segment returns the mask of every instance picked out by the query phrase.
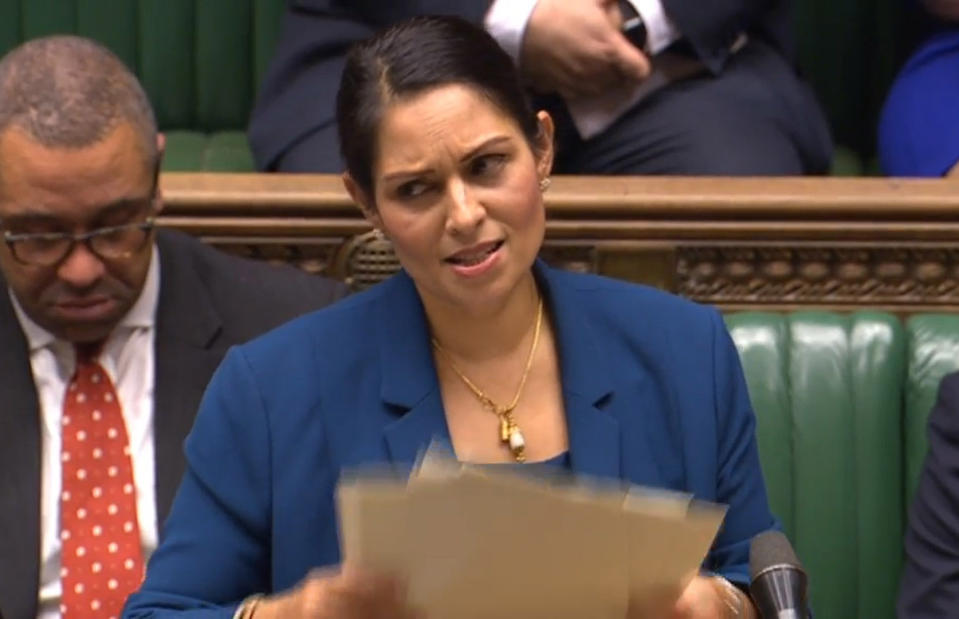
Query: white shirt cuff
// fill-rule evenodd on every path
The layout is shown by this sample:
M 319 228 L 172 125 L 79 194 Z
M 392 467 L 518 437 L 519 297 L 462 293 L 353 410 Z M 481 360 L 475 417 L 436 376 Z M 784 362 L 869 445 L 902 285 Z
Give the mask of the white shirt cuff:
M 647 51 L 652 55 L 657 54 L 682 37 L 681 33 L 666 13 L 661 0 L 629 0 L 646 25 L 647 31 Z M 504 0 L 498 0 L 498 4 Z
M 515 63 L 519 65 L 523 39 L 527 25 L 538 0 L 494 0 L 484 20 L 484 27 L 497 41 L 500 45 L 513 59 Z

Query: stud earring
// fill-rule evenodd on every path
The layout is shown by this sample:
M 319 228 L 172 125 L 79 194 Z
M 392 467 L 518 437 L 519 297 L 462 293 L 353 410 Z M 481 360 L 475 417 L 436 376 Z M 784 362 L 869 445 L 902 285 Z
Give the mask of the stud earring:
M 543 192 L 547 191 L 551 184 L 551 179 L 548 177 L 544 177 L 546 178 L 541 179 L 539 185 L 541 191 Z

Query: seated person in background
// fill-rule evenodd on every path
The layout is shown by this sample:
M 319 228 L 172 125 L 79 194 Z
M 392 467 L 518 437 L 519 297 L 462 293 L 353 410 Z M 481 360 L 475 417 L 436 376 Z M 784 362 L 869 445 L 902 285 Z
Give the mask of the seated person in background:
M 182 442 L 193 421 L 205 385 L 228 348 L 343 295 L 343 287 L 328 280 L 224 255 L 182 234 L 152 229 L 162 203 L 157 181 L 163 146 L 148 99 L 136 79 L 111 52 L 88 40 L 60 35 L 27 42 L 0 60 L 0 402 L 0 606 L 7 619 L 119 616 L 125 598 L 142 580 L 144 560 L 153 550 L 184 468 Z
M 930 414 L 928 425 L 929 450 L 925 460 L 916 494 L 910 512 L 905 541 L 905 563 L 901 580 L 898 615 L 902 619 L 924 619 L 954 617 L 959 609 L 959 372 L 945 377 L 940 384 L 937 403 Z
M 959 0 L 924 0 L 927 9 L 935 16 L 943 20 L 947 27 L 920 46 L 908 61 L 895 80 L 882 110 L 879 127 L 878 144 L 881 169 L 888 176 L 906 176 L 939 177 L 949 175 L 959 175 Z
M 789 0 L 728 0 L 720 3 L 689 0 L 409 0 L 384 2 L 325 0 L 295 0 L 289 3 L 271 67 L 263 83 L 248 135 L 259 168 L 284 172 L 339 172 L 344 168 L 336 147 L 334 95 L 350 43 L 369 37 L 380 27 L 417 14 L 452 14 L 485 26 L 518 63 L 526 86 L 544 96 L 538 102 L 550 110 L 557 128 L 558 151 L 555 172 L 569 174 L 789 175 L 827 172 L 832 148 L 827 123 L 812 93 L 794 70 Z M 624 24 L 631 25 L 627 37 L 621 30 Z
M 745 593 L 750 538 L 776 525 L 767 504 L 754 433 L 754 419 L 737 354 L 719 313 L 657 290 L 599 277 L 553 270 L 536 259 L 546 229 L 543 198 L 552 161 L 553 124 L 547 112 L 533 113 L 508 55 L 482 30 L 454 17 L 424 17 L 402 22 L 357 47 L 349 56 L 338 97 L 338 122 L 348 190 L 370 221 L 392 242 L 404 270 L 387 281 L 344 302 L 287 325 L 230 353 L 211 382 L 186 446 L 188 466 L 161 544 L 151 561 L 143 588 L 129 600 L 124 617 L 286 617 L 410 617 L 394 581 L 341 562 L 333 495 L 342 470 L 384 462 L 406 470 L 435 437 L 449 442 L 459 460 L 478 463 L 535 462 L 581 474 L 685 491 L 729 505 L 725 523 L 703 567 L 675 606 L 676 617 L 713 618 L 754 615 Z

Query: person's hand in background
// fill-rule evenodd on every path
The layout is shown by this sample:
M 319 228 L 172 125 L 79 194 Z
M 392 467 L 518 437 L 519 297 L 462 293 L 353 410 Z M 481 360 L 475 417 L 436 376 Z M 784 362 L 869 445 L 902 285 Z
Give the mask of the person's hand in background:
M 252 615 L 253 619 L 423 619 L 421 615 L 407 607 L 404 587 L 394 579 L 348 568 L 335 571 L 315 569 L 291 590 L 260 599 Z
M 625 81 L 639 82 L 649 74 L 650 64 L 647 56 L 631 44 L 621 32 L 622 18 L 616 0 L 539 0 L 528 22 L 523 40 L 520 58 L 520 70 L 535 90 L 542 92 L 554 92 L 566 97 L 594 96 Z

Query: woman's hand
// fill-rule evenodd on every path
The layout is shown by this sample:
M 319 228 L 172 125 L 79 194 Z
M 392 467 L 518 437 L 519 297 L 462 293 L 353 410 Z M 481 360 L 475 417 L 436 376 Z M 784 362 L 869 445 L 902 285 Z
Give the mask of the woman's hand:
M 252 615 L 254 619 L 421 619 L 421 615 L 411 610 L 407 605 L 405 587 L 395 579 L 346 567 L 340 570 L 314 570 L 295 587 L 286 592 L 262 598 L 256 606 Z
M 720 584 L 714 582 L 714 578 L 702 576 L 696 576 L 685 589 L 669 615 L 669 619 L 726 619 L 731 616 L 731 612 L 725 604 L 721 595 Z
M 757 615 L 751 602 L 746 595 L 737 590 L 727 591 L 724 585 L 718 578 L 696 575 L 682 593 L 671 609 L 664 610 L 664 604 L 651 599 L 646 606 L 632 605 L 628 614 L 628 619 L 734 619 L 739 617 L 726 601 L 734 602 L 734 608 L 742 607 L 743 611 L 741 616 L 745 619 L 756 619 Z M 738 601 L 733 601 L 732 596 L 740 596 Z
M 669 615 L 669 619 L 731 619 L 741 617 L 745 619 L 754 619 L 756 615 L 751 601 L 744 593 L 715 577 L 697 575 L 685 589 Z M 736 613 L 735 608 L 742 609 L 741 614 Z

